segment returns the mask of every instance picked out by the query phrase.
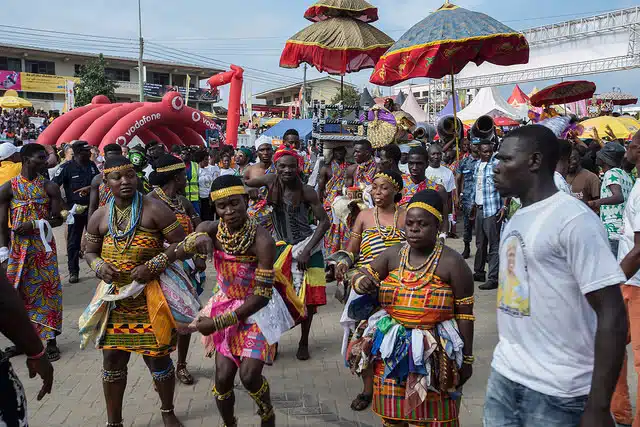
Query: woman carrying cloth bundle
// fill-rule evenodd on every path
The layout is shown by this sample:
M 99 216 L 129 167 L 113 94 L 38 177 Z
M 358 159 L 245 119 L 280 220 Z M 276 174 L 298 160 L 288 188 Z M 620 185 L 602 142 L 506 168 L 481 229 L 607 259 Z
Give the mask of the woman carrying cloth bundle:
M 442 219 L 442 200 L 435 190 L 426 190 L 416 194 L 408 205 L 405 222 L 406 243 L 388 249 L 359 271 L 352 279 L 353 289 L 359 294 L 366 296 L 352 302 L 349 311 L 377 303 L 384 309 L 371 316 L 365 329 L 356 331 L 348 349 L 347 357 L 351 365 L 364 369 L 371 364 L 374 374 L 373 411 L 381 417 L 385 426 L 401 426 L 416 425 L 434 427 L 457 427 L 460 389 L 472 374 L 473 316 L 473 280 L 471 271 L 458 253 L 444 245 L 437 237 Z
M 374 204 L 374 208 L 361 211 L 356 219 L 346 250 L 337 252 L 329 257 L 329 262 L 337 262 L 336 271 L 337 279 L 345 284 L 348 289 L 348 270 L 353 267 L 360 268 L 370 264 L 374 259 L 386 249 L 404 241 L 404 225 L 406 210 L 396 205 L 402 196 L 403 183 L 401 175 L 394 171 L 386 170 L 375 174 L 371 194 Z M 345 331 L 343 342 L 342 353 L 345 357 L 350 334 L 357 328 L 357 320 L 363 320 L 357 329 L 366 328 L 366 321 L 372 313 L 365 312 L 362 319 L 355 319 L 349 315 L 348 308 L 351 302 L 360 297 L 352 288 L 340 321 Z M 373 376 L 370 369 L 360 371 L 354 369 L 363 379 L 364 389 L 352 402 L 351 409 L 361 411 L 367 408 L 371 402 L 373 393 Z
M 270 400 L 269 385 L 262 373 L 264 364 L 271 364 L 276 350 L 275 346 L 281 335 L 293 326 L 294 322 L 280 293 L 274 287 L 276 273 L 273 268 L 276 254 L 275 243 L 268 231 L 247 215 L 248 197 L 240 177 L 230 176 L 220 176 L 213 182 L 211 196 L 220 222 L 202 222 L 194 233 L 189 235 L 176 251 L 180 259 L 199 254 L 208 256 L 212 254 L 217 275 L 217 291 L 203 310 L 194 325 L 205 336 L 203 340 L 208 356 L 215 353 L 216 375 L 213 393 L 225 427 L 237 426 L 237 421 L 234 415 L 234 380 L 238 370 L 242 383 L 256 403 L 263 426 L 275 426 L 275 414 Z

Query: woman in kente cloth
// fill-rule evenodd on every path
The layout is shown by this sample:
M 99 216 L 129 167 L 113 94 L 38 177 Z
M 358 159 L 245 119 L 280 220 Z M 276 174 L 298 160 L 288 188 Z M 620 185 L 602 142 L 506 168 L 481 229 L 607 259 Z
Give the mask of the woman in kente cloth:
M 361 312 L 378 305 L 382 308 L 370 317 L 363 329 L 359 327 L 355 332 L 348 348 L 347 356 L 352 369 L 361 371 L 372 365 L 374 376 L 372 409 L 382 418 L 384 426 L 404 426 L 459 427 L 458 412 L 461 388 L 472 374 L 473 321 L 473 279 L 471 271 L 459 254 L 446 246 L 438 237 L 443 209 L 442 200 L 435 190 L 426 190 L 416 194 L 408 205 L 405 221 L 406 243 L 389 248 L 357 273 L 352 280 L 354 290 L 365 297 L 352 301 L 350 310 Z
M 386 249 L 405 240 L 404 228 L 406 209 L 396 206 L 402 195 L 402 177 L 396 171 L 386 170 L 376 174 L 373 181 L 371 194 L 375 205 L 374 208 L 361 211 L 356 219 L 346 250 L 340 251 L 330 257 L 329 262 L 337 262 L 336 273 L 338 281 L 347 284 L 348 280 L 348 270 L 353 267 L 360 268 L 370 264 L 374 259 Z M 351 408 L 356 411 L 361 411 L 367 408 L 372 401 L 373 391 L 373 375 L 371 369 L 366 369 L 359 373 L 363 381 L 363 391 L 352 401 Z M 348 306 L 359 297 L 352 288 L 347 303 L 341 317 L 340 322 L 345 331 L 343 339 L 342 353 L 345 357 L 350 335 L 356 328 L 357 321 L 348 314 Z M 362 320 L 361 330 L 366 326 L 366 320 Z
M 176 323 L 160 285 L 158 278 L 175 259 L 175 248 L 186 236 L 175 215 L 165 203 L 148 196 L 144 196 L 137 191 L 138 179 L 132 164 L 123 155 L 106 160 L 103 174 L 113 196 L 105 206 L 98 209 L 90 219 L 86 235 L 87 247 L 85 258 L 101 281 L 91 304 L 80 319 L 81 347 L 85 347 L 93 337 L 96 341 L 96 347 L 103 350 L 103 366 L 102 377 L 109 427 L 123 427 L 122 406 L 127 377 L 127 367 L 131 353 L 141 354 L 150 371 L 161 401 L 162 419 L 166 427 L 182 426 L 174 413 L 173 401 L 175 382 L 175 371 L 170 355 L 176 345 Z M 100 320 L 92 324 L 96 317 Z
M 272 363 L 275 352 L 275 345 L 282 334 L 290 329 L 294 323 L 280 294 L 273 288 L 274 282 L 275 243 L 268 231 L 247 215 L 248 196 L 240 178 L 235 176 L 221 176 L 213 182 L 211 196 L 220 222 L 204 222 L 177 248 L 178 257 L 183 258 L 197 254 L 212 255 L 217 276 L 217 291 L 203 310 L 194 325 L 205 337 L 203 341 L 207 355 L 215 354 L 215 383 L 213 391 L 224 425 L 230 427 L 238 425 L 234 414 L 234 379 L 238 371 L 242 383 L 257 404 L 262 426 L 275 426 L 275 415 L 270 398 L 269 383 L 262 375 L 263 365 Z
M 182 195 L 187 184 L 186 165 L 182 160 L 169 154 L 162 154 L 154 164 L 154 170 L 150 173 L 149 180 L 155 189 L 148 195 L 166 204 L 175 214 L 186 235 L 191 234 L 201 222 L 200 217 L 189 200 Z M 194 384 L 194 379 L 188 370 L 186 361 L 190 344 L 191 332 L 179 330 L 177 346 L 178 357 L 176 367 L 176 375 L 179 381 L 186 385 Z M 201 273 L 206 270 L 206 257 L 194 257 L 193 261 L 189 260 L 184 263 L 184 269 L 191 279 L 192 290 L 195 295 L 200 295 L 203 291 L 202 283 L 204 279 Z

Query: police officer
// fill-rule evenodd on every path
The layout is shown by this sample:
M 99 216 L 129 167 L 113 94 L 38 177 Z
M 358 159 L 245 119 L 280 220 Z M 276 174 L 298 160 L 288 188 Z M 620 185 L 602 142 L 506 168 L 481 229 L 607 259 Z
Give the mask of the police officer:
M 472 232 L 474 228 L 474 222 L 472 219 L 472 210 L 475 198 L 475 188 L 474 173 L 476 165 L 479 160 L 479 140 L 472 145 L 468 139 L 463 139 L 461 146 L 461 150 L 464 155 L 460 160 L 458 168 L 456 172 L 456 186 L 458 193 L 459 208 L 462 210 L 464 221 L 464 233 L 463 237 L 464 243 L 464 249 L 462 255 L 464 259 L 470 258 L 470 245 L 472 238 Z
M 98 168 L 90 159 L 91 153 L 89 144 L 85 141 L 73 141 L 72 145 L 73 153 L 73 159 L 60 167 L 54 177 L 53 181 L 63 187 L 68 208 L 72 210 L 76 205 L 76 211 L 73 224 L 68 225 L 67 243 L 69 278 L 69 283 L 77 283 L 79 274 L 79 261 L 82 235 L 88 221 L 88 214 L 87 210 L 90 200 L 91 183 L 94 177 L 99 174 Z

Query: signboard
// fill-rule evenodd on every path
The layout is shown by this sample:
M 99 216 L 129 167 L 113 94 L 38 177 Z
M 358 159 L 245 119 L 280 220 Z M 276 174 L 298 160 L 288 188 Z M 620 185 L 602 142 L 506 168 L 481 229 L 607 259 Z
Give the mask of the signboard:
M 144 94 L 145 96 L 162 98 L 167 92 L 176 91 L 186 98 L 186 94 L 187 88 L 178 86 L 162 85 L 160 84 L 144 83 Z M 196 88 L 189 88 L 189 101 L 217 101 L 217 96 L 204 89 Z
M 12 89 L 18 91 L 35 92 L 56 93 L 65 94 L 68 80 L 77 83 L 81 80 L 75 77 L 40 74 L 0 70 L 0 90 L 5 90 Z

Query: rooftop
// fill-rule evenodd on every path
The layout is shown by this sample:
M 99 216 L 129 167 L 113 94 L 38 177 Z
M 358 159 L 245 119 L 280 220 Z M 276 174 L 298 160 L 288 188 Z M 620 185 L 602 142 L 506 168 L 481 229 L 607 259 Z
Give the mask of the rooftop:
M 274 93 L 295 90 L 297 90 L 302 87 L 303 83 L 301 80 L 299 83 L 297 83 L 268 90 L 254 95 L 255 98 L 265 98 L 270 95 Z M 307 80 L 306 85 L 312 85 L 315 83 L 326 81 L 331 81 L 335 83 L 339 86 L 340 84 L 340 80 L 329 76 L 328 76 L 315 79 Z M 344 86 L 350 86 L 354 88 L 358 87 L 352 83 L 344 82 Z

